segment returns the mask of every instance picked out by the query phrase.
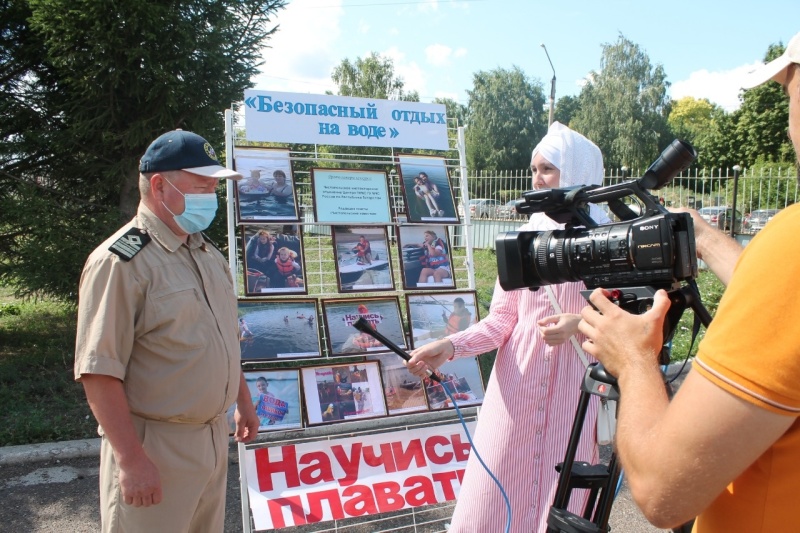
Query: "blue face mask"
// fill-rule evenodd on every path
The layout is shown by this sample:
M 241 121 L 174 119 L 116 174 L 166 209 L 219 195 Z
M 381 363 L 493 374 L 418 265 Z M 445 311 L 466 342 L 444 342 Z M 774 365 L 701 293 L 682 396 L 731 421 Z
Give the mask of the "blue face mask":
M 172 183 L 165 179 L 165 181 L 178 191 L 185 199 L 185 208 L 183 213 L 179 215 L 174 214 L 166 205 L 162 203 L 167 210 L 172 214 L 175 221 L 181 229 L 190 234 L 200 232 L 208 228 L 215 216 L 218 205 L 217 195 L 214 193 L 192 194 L 185 194 L 178 190 Z

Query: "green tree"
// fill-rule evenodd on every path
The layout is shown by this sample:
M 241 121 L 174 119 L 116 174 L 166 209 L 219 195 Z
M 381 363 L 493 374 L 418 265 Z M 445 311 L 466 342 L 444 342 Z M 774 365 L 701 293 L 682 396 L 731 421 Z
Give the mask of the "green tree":
M 1 0 L 0 15 L 4 29 L 0 43 L 0 85 L 3 117 L 0 132 L 0 280 L 13 285 L 20 294 L 44 293 L 67 298 L 74 297 L 81 265 L 90 251 L 122 221 L 134 215 L 138 199 L 138 159 L 152 139 L 169 129 L 182 128 L 201 133 L 221 150 L 223 137 L 223 110 L 241 97 L 260 64 L 261 48 L 276 29 L 269 20 L 285 0 L 176 0 L 164 3 L 153 0 L 119 0 L 111 6 L 103 0 Z
M 562 124 L 569 126 L 573 118 L 577 112 L 580 106 L 580 101 L 578 97 L 571 96 L 567 95 L 559 98 L 555 105 L 554 114 L 554 121 L 558 121 Z
M 466 141 L 468 166 L 474 170 L 520 170 L 529 166 L 532 147 L 545 135 L 547 128 L 547 117 L 542 111 L 545 99 L 541 82 L 529 80 L 522 70 L 515 66 L 509 70 L 500 68 L 489 71 L 479 71 L 473 75 L 473 89 L 468 92 L 469 97 L 467 118 Z
M 389 58 L 382 57 L 375 52 L 371 52 L 367 58 L 357 58 L 353 63 L 346 58 L 333 70 L 332 79 L 338 88 L 338 95 L 389 100 L 420 101 L 417 91 L 406 93 L 404 89 L 404 80 L 395 74 L 393 60 Z
M 617 42 L 603 45 L 600 71 L 590 73 L 589 80 L 579 95 L 579 108 L 570 124 L 598 145 L 603 153 L 606 168 L 613 168 L 625 165 L 635 170 L 646 168 L 664 147 L 671 141 L 666 121 L 669 110 L 669 101 L 666 94 L 669 84 L 666 80 L 666 75 L 661 65 L 652 66 L 646 53 L 637 45 L 620 34 Z
M 741 97 L 742 104 L 737 113 L 735 140 L 742 148 L 742 163 L 746 166 L 750 166 L 760 159 L 766 162 L 795 162 L 793 149 L 786 135 L 788 120 L 788 101 L 781 86 L 775 82 L 770 82 L 758 87 L 744 91 Z M 785 48 L 781 43 L 769 46 L 763 61 L 768 62 L 782 54 Z

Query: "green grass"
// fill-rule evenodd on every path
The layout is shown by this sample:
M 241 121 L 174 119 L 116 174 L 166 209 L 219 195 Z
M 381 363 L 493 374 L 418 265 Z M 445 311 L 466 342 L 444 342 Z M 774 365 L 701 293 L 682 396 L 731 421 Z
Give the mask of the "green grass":
M 0 287 L 0 446 L 69 440 L 96 437 L 96 423 L 86 403 L 82 387 L 73 381 L 73 372 L 76 313 L 73 306 L 45 300 L 23 301 L 14 298 L 11 290 Z M 474 250 L 474 267 L 481 318 L 487 316 L 497 275 L 496 257 L 491 250 Z M 722 284 L 710 272 L 702 272 L 697 280 L 704 303 L 713 316 L 723 290 Z M 690 310 L 683 314 L 676 332 L 673 349 L 673 360 L 685 359 L 688 351 L 693 314 Z M 479 357 L 484 382 L 488 380 L 494 360 L 495 351 Z M 331 264 L 327 264 L 320 275 L 326 278 L 323 283 L 335 287 Z M 295 362 L 284 362 L 286 366 L 302 366 Z M 701 329 L 694 351 L 703 334 Z M 304 364 L 318 364 L 315 360 Z M 341 363 L 353 361 L 348 358 Z
M 46 301 L 19 301 L 12 298 L 10 290 L 0 288 L 0 446 L 56 441 L 96 437 L 96 424 L 86 403 L 82 387 L 73 380 L 72 373 L 76 319 L 74 306 Z

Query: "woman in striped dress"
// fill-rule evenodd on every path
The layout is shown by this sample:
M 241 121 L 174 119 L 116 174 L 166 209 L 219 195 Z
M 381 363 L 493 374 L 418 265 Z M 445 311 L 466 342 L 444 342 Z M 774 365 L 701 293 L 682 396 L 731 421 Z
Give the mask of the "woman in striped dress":
M 489 316 L 464 331 L 414 350 L 407 368 L 417 376 L 423 376 L 428 368 L 437 368 L 453 357 L 473 356 L 499 348 L 474 435 L 476 449 L 503 486 L 512 504 L 512 532 L 545 531 L 547 517 L 557 484 L 556 464 L 563 461 L 569 439 L 585 368 L 568 337 L 578 334 L 579 311 L 587 304 L 579 291 L 586 288 L 581 281 L 551 286 L 563 312 L 557 314 L 545 289 L 505 291 L 496 283 Z M 534 189 L 601 184 L 603 176 L 602 156 L 599 149 L 585 137 L 556 122 L 533 151 L 531 164 Z M 502 532 L 507 520 L 504 502 L 499 489 L 472 455 L 468 463 L 449 532 Z M 590 403 L 576 457 L 577 461 L 597 462 L 596 423 L 598 403 L 596 399 Z M 520 231 L 554 230 L 563 227 L 542 213 L 535 213 Z M 573 492 L 569 510 L 579 515 L 586 501 L 586 490 Z M 597 222 L 608 222 L 604 212 L 592 205 L 590 215 Z

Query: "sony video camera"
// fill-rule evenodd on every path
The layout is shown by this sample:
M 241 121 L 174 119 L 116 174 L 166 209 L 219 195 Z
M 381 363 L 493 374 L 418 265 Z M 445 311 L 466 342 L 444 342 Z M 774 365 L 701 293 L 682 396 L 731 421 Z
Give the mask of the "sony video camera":
M 525 192 L 516 207 L 518 213 L 543 212 L 555 221 L 566 225 L 564 230 L 507 232 L 497 235 L 496 244 L 500 284 L 506 290 L 531 288 L 571 281 L 583 281 L 588 289 L 640 287 L 651 295 L 659 288 L 670 290 L 677 288 L 680 282 L 697 277 L 697 263 L 692 220 L 688 213 L 669 213 L 647 190 L 658 190 L 691 164 L 698 154 L 689 143 L 676 139 L 662 153 L 641 178 L 607 186 L 582 186 Z M 605 203 L 621 222 L 600 224 L 589 216 L 589 203 Z M 638 213 L 622 200 L 632 195 L 640 201 Z M 649 294 L 639 294 L 645 299 Z

